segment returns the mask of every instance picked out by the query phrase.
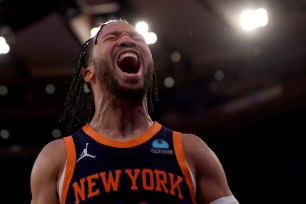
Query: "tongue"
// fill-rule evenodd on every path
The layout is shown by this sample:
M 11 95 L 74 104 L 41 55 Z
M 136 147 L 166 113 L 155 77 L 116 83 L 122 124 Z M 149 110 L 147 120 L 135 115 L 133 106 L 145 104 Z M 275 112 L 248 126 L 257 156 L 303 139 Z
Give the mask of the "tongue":
M 125 57 L 125 58 L 121 60 L 118 64 L 118 66 L 123 72 L 130 73 L 137 73 L 139 69 L 139 61 L 133 57 Z

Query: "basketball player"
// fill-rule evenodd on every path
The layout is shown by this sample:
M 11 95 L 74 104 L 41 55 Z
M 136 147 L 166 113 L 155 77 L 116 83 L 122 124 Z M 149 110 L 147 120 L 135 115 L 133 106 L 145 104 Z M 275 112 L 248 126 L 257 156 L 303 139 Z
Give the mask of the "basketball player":
M 88 40 L 80 50 L 76 65 L 74 76 L 66 102 L 67 109 L 61 121 L 71 131 L 71 135 L 53 141 L 47 144 L 39 154 L 32 169 L 31 182 L 32 204 L 80 203 L 111 204 L 215 204 L 238 204 L 228 185 L 224 170 L 217 157 L 200 137 L 193 135 L 170 130 L 158 122 L 152 120 L 149 114 L 157 94 L 152 56 L 150 51 L 142 36 L 137 32 L 134 27 L 124 20 L 112 20 L 103 24 L 96 36 Z M 90 107 L 91 111 L 86 111 L 86 107 Z

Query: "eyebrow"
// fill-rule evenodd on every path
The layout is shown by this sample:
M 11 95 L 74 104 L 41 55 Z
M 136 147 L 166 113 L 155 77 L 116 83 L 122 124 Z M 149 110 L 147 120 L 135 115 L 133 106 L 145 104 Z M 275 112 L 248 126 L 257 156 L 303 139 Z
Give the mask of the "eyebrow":
M 131 37 L 136 36 L 141 36 L 141 34 L 135 31 L 115 31 L 107 33 L 100 37 L 103 38 L 106 36 L 111 35 L 121 36 L 120 35 L 125 32 L 126 33 Z

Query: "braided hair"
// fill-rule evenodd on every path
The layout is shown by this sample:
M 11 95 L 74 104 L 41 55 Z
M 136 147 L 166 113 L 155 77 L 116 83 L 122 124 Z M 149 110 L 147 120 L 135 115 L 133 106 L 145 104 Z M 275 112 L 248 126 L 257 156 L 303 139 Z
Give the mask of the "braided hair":
M 102 24 L 94 39 L 92 38 L 89 39 L 82 45 L 77 57 L 73 78 L 67 96 L 65 103 L 66 110 L 62 116 L 59 121 L 68 132 L 70 134 L 80 128 L 85 124 L 91 120 L 94 114 L 95 110 L 93 95 L 90 90 L 88 90 L 89 85 L 86 84 L 82 74 L 82 71 L 89 65 L 89 61 L 91 60 L 93 48 L 98 42 L 97 40 L 100 33 L 105 26 L 113 22 L 119 22 L 117 21 L 128 23 L 127 21 L 120 19 L 116 19 L 114 20 L 110 20 Z M 152 81 L 150 85 L 147 93 L 148 95 L 147 100 L 149 112 L 153 112 L 153 106 L 154 102 L 158 100 L 158 94 L 156 82 L 156 76 L 154 68 L 152 75 Z

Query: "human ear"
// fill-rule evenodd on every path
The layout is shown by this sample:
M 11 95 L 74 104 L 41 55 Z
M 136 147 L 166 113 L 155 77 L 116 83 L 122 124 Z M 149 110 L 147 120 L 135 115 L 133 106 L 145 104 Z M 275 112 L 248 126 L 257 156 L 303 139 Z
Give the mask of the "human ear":
M 88 67 L 84 69 L 82 73 L 83 77 L 86 82 L 90 82 L 93 78 L 94 77 L 94 73 L 92 71 L 90 67 Z

